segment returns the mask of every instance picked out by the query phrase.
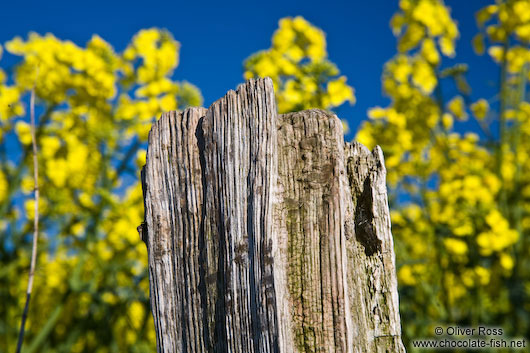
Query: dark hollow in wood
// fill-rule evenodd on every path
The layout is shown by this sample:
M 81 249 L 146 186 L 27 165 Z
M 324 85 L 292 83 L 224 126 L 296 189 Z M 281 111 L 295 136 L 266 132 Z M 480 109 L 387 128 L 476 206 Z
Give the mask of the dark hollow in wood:
M 358 143 L 344 143 L 341 121 L 331 113 L 316 109 L 281 115 L 277 114 L 272 81 L 268 78 L 248 81 L 207 108 L 189 108 L 183 111 L 165 113 L 153 126 L 149 136 L 147 162 L 142 171 L 145 213 L 145 222 L 137 228 L 148 249 L 151 306 L 155 322 L 158 352 L 255 352 L 404 352 L 401 336 L 394 254 L 385 181 L 386 172 L 381 148 L 377 147 L 371 152 Z

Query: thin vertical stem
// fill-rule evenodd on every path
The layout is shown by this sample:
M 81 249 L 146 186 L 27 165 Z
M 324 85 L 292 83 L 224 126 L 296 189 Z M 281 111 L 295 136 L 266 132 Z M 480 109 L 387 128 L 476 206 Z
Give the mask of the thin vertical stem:
M 506 111 L 508 102 L 507 101 L 506 87 L 507 73 L 507 52 L 509 48 L 509 37 L 507 37 L 503 44 L 503 54 L 500 77 L 500 95 L 499 118 L 499 137 L 497 163 L 497 173 L 502 185 L 503 185 L 504 179 L 502 173 L 502 168 L 504 156 L 504 147 L 506 139 Z M 506 192 L 503 186 L 499 192 L 499 205 L 502 213 L 506 216 Z
M 516 161 L 515 185 L 516 189 L 521 186 L 521 178 L 522 168 L 521 163 L 519 163 L 518 155 L 520 151 L 521 135 L 521 122 L 516 118 L 512 131 L 514 135 L 513 140 L 513 148 Z M 522 212 L 523 214 L 521 193 L 516 191 L 514 195 L 515 200 L 514 205 L 514 218 L 515 228 L 520 235 L 522 235 L 523 228 L 522 227 Z M 519 94 L 519 104 L 526 101 L 526 78 L 528 74 L 528 64 L 524 64 L 520 75 Z M 524 243 L 524 236 L 522 241 L 517 244 Z
M 36 124 L 35 121 L 35 83 L 31 91 L 30 106 L 30 117 L 31 121 L 30 125 L 30 129 L 32 140 L 33 157 L 34 177 L 34 226 L 31 261 L 26 294 L 26 300 L 22 317 L 18 340 L 16 352 L 19 353 L 22 347 L 24 336 L 26 319 L 27 319 L 35 272 L 37 253 L 37 249 L 39 226 L 39 197 L 38 174 L 38 152 L 35 129 Z

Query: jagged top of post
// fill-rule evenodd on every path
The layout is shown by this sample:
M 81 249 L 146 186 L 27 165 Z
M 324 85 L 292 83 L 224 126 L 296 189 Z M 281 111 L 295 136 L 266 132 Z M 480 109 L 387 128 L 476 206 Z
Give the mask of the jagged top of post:
M 200 107 L 191 107 L 185 108 L 182 112 L 184 116 L 191 114 L 198 114 L 202 116 L 208 115 L 208 112 L 214 109 L 218 109 L 220 105 L 225 104 L 230 97 L 236 98 L 251 94 L 253 92 L 260 91 L 264 93 L 264 96 L 271 100 L 275 109 L 277 109 L 274 92 L 274 84 L 270 77 L 254 78 L 249 79 L 243 83 L 239 84 L 235 90 L 231 89 L 222 97 L 213 102 L 208 108 Z M 379 146 L 375 146 L 373 150 L 369 151 L 365 146 L 355 141 L 350 142 L 345 142 L 345 149 L 351 149 L 353 154 L 359 153 L 365 156 L 371 156 L 373 162 L 386 174 L 383 152 Z M 330 111 L 318 108 L 313 108 L 306 110 L 281 114 L 285 118 L 301 116 L 308 113 L 314 113 L 320 116 L 324 116 L 331 120 L 334 120 L 337 125 L 343 127 L 340 118 L 334 113 Z M 165 124 L 172 114 L 176 115 L 178 111 L 163 112 L 160 118 L 152 126 L 150 131 L 148 140 L 151 140 L 151 132 L 155 129 L 159 129 L 161 124 Z
M 231 89 L 222 97 L 213 102 L 208 108 L 200 107 L 188 107 L 181 112 L 186 115 L 193 111 L 197 111 L 201 114 L 205 116 L 209 110 L 213 109 L 226 101 L 229 96 L 239 96 L 246 93 L 254 88 L 261 88 L 266 96 L 274 98 L 274 86 L 271 77 L 266 77 L 264 78 L 252 78 L 238 85 L 235 90 Z M 178 110 L 172 110 L 174 111 L 163 112 L 160 117 L 153 124 L 150 130 L 148 140 L 151 140 L 151 134 L 154 129 L 158 129 L 160 125 L 170 118 L 171 114 L 177 114 Z M 276 107 L 275 102 L 274 105 Z

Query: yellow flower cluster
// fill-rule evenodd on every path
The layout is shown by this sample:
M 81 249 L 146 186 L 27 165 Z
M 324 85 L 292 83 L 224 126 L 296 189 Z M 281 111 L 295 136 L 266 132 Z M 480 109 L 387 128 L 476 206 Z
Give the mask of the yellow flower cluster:
M 470 107 L 471 110 L 476 119 L 480 120 L 485 119 L 487 115 L 489 110 L 489 103 L 484 99 L 479 99 L 479 100 L 472 104 Z
M 137 60 L 141 60 L 140 66 L 136 70 L 138 84 L 151 84 L 155 86 L 157 82 L 171 75 L 178 64 L 179 54 L 179 43 L 175 41 L 169 32 L 165 31 L 161 31 L 155 28 L 142 30 L 135 35 L 131 43 L 126 49 L 123 54 L 123 59 L 131 63 Z M 144 90 L 149 90 L 149 88 L 144 88 Z M 154 87 L 150 89 L 157 90 Z
M 30 33 L 28 41 L 24 42 L 21 38 L 17 37 L 6 44 L 6 49 L 12 54 L 24 56 L 24 63 L 17 67 L 16 78 L 18 86 L 29 90 L 35 83 L 37 95 L 47 101 L 55 103 L 67 101 L 71 103 L 82 100 L 112 99 L 116 94 L 116 73 L 120 64 L 110 46 L 98 36 L 94 36 L 88 44 L 86 49 L 81 48 L 69 41 L 61 41 L 51 34 L 41 36 L 35 33 Z M 75 92 L 72 96 L 69 92 Z
M 9 86 L 5 84 L 7 78 L 5 72 L 0 68 L 0 124 L 5 124 L 5 121 L 14 116 L 21 116 L 25 113 L 23 107 L 20 103 L 20 94 L 21 92 L 19 88 L 15 86 Z M 0 60 L 2 57 L 3 49 L 0 44 Z M 2 139 L 2 134 L 4 129 L 0 129 L 0 139 Z
M 515 34 L 519 40 L 527 43 L 530 42 L 530 0 L 513 0 L 511 1 L 500 1 L 496 4 L 487 6 L 476 13 L 476 20 L 480 27 L 485 27 L 486 32 L 490 40 L 499 42 L 503 42 L 508 39 L 510 35 Z M 493 18 L 494 22 L 486 26 Z
M 286 53 L 284 54 L 298 64 L 304 57 L 308 57 L 315 61 L 320 61 L 326 57 L 326 43 L 324 33 L 319 29 L 313 26 L 300 16 L 293 18 L 284 18 L 279 21 L 279 27 L 274 34 L 272 40 L 273 48 L 280 53 Z M 292 45 L 296 43 L 299 45 Z
M 520 235 L 515 230 L 511 229 L 508 222 L 498 210 L 492 210 L 485 218 L 489 230 L 480 233 L 477 237 L 477 242 L 480 247 L 481 254 L 486 255 L 491 255 L 494 251 L 499 252 L 516 243 Z
M 424 150 L 431 142 L 430 130 L 436 127 L 441 119 L 440 115 L 441 110 L 435 99 L 430 96 L 437 84 L 433 66 L 420 56 L 410 56 L 403 54 L 399 54 L 386 64 L 383 75 L 383 86 L 385 93 L 391 97 L 393 101 L 392 105 L 386 108 L 377 107 L 369 111 L 368 115 L 371 121 L 363 123 L 357 134 L 356 139 L 372 149 L 376 143 L 384 146 L 386 161 L 388 168 L 388 180 L 391 185 L 395 185 L 401 176 L 422 169 L 428 174 L 430 169 L 424 168 L 426 162 Z
M 458 120 L 466 120 L 467 118 L 467 114 L 465 110 L 466 109 L 465 105 L 464 100 L 461 96 L 458 96 L 454 98 L 447 104 L 447 110 L 453 114 Z
M 324 33 L 303 18 L 299 16 L 294 18 L 284 18 L 279 21 L 279 27 L 275 32 L 272 38 L 272 47 L 253 55 L 245 61 L 245 78 L 258 77 L 270 77 L 273 81 L 275 88 L 279 112 L 286 112 L 312 108 L 320 108 L 327 109 L 338 106 L 346 102 L 355 103 L 353 88 L 347 84 L 345 76 L 339 76 L 339 71 L 334 64 L 327 59 L 326 43 Z
M 435 322 L 470 320 L 473 314 L 466 307 L 480 304 L 482 312 L 495 315 L 515 310 L 516 305 L 507 299 L 511 288 L 507 284 L 507 277 L 519 278 L 530 286 L 530 274 L 521 270 L 525 265 L 519 265 L 528 249 L 521 240 L 530 230 L 530 187 L 524 187 L 530 183 L 530 104 L 525 101 L 524 88 L 528 83 L 529 52 L 523 30 L 530 20 L 529 0 L 498 1 L 477 13 L 477 20 L 482 27 L 488 20 L 494 23 L 486 28 L 486 36 L 475 38 L 473 44 L 484 51 L 483 37 L 487 37 L 493 43 L 506 39 L 505 34 L 512 34 L 510 45 L 492 45 L 488 51 L 493 59 L 506 69 L 507 76 L 501 96 L 505 131 L 498 141 L 490 126 L 496 113 L 487 100 L 479 99 L 468 106 L 463 77 L 467 67 L 463 65 L 441 70 L 443 56 L 453 56 L 458 30 L 442 0 L 400 0 L 400 10 L 390 22 L 395 34 L 399 36 L 398 54 L 385 65 L 382 79 L 384 92 L 391 100 L 390 106 L 373 108 L 368 112 L 369 120 L 363 123 L 355 138 L 371 148 L 378 143 L 385 153 L 388 181 L 397 198 L 391 215 L 398 265 L 398 279 L 405 295 L 401 297 L 402 310 Z M 485 142 L 475 133 L 453 133 L 453 124 L 466 119 L 471 114 L 490 141 Z M 447 77 L 453 79 L 460 93 L 445 102 L 440 81 Z M 407 327 L 409 337 L 416 337 L 426 333 L 421 326 Z M 520 45 L 514 39 L 524 41 Z
M 530 63 L 530 50 L 524 47 L 520 46 L 514 46 L 507 49 L 505 54 L 502 46 L 495 45 L 488 48 L 488 53 L 493 59 L 497 63 L 501 63 L 506 60 L 508 72 L 513 74 L 520 73 L 524 67 Z
M 451 17 L 448 9 L 441 0 L 401 0 L 399 4 L 401 11 L 394 15 L 391 21 L 391 25 L 393 30 L 396 35 L 401 35 L 398 45 L 399 50 L 403 52 L 413 49 L 420 44 L 425 37 L 436 38 L 442 52 L 445 56 L 454 56 L 455 52 L 455 42 L 459 35 L 457 25 Z M 427 55 L 433 60 L 435 65 L 439 59 L 435 53 L 434 43 L 431 38 L 431 42 L 423 43 L 422 47 L 422 51 L 426 50 L 429 54 Z
M 118 119 L 136 122 L 128 132 L 132 135 L 137 135 L 142 140 L 146 140 L 152 119 L 164 111 L 168 111 L 182 108 L 184 103 L 188 105 L 197 106 L 202 105 L 202 98 L 198 89 L 190 83 L 185 82 L 181 83 L 171 80 L 171 76 L 178 64 L 179 44 L 169 32 L 153 29 L 142 30 L 135 35 L 131 43 L 123 53 L 123 59 L 127 66 L 126 75 L 123 81 L 127 84 L 137 86 L 134 91 L 135 100 L 125 93 L 120 96 L 116 115 Z

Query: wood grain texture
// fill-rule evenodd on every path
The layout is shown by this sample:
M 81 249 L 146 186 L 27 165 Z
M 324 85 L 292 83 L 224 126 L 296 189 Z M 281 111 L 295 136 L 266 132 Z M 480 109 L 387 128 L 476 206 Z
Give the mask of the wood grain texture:
M 209 303 L 211 324 L 210 330 L 215 339 L 215 352 L 273 352 L 278 350 L 272 267 L 272 223 L 271 202 L 272 182 L 276 144 L 276 108 L 271 81 L 262 81 L 253 81 L 239 87 L 236 92 L 232 91 L 211 106 L 203 120 L 206 193 L 205 216 L 205 230 L 208 258 L 208 276 L 217 279 L 208 283 L 208 292 L 211 298 Z
M 349 203 L 346 225 L 347 275 L 348 294 L 353 324 L 352 331 L 355 343 L 354 352 L 404 352 L 401 336 L 396 270 L 386 185 L 386 173 L 383 154 L 378 145 L 372 152 L 358 142 L 345 143 L 345 159 L 349 188 L 349 192 L 342 190 Z
M 287 281 L 289 297 L 292 306 L 291 313 L 295 347 L 302 352 L 347 352 L 347 348 L 353 345 L 347 334 L 347 320 L 350 316 L 348 310 L 345 288 L 345 246 L 344 224 L 345 207 L 340 190 L 344 188 L 341 176 L 345 175 L 342 124 L 337 118 L 321 110 L 309 110 L 280 116 L 278 145 L 279 175 L 280 188 L 283 192 L 282 209 L 288 236 L 287 248 L 281 250 L 287 253 Z
M 344 143 L 340 119 L 320 109 L 282 115 L 277 114 L 272 81 L 268 78 L 248 81 L 216 102 L 209 109 L 195 108 L 165 114 L 154 125 L 150 133 L 146 165 L 142 172 L 146 222 L 138 229 L 148 248 L 151 302 L 157 335 L 157 351 L 164 352 L 402 352 L 394 256 L 386 191 L 384 162 L 380 148 L 370 152 L 358 143 Z
M 148 161 L 142 173 L 145 210 L 145 225 L 141 234 L 147 245 L 150 280 L 150 295 L 152 311 L 156 321 L 157 348 L 159 352 L 206 352 L 209 340 L 205 322 L 205 310 L 204 271 L 200 265 L 201 251 L 204 247 L 204 240 L 200 231 L 203 205 L 202 172 L 200 160 L 198 139 L 196 135 L 198 121 L 207 111 L 202 108 L 192 108 L 181 112 L 170 112 L 164 115 L 154 125 L 149 136 Z

